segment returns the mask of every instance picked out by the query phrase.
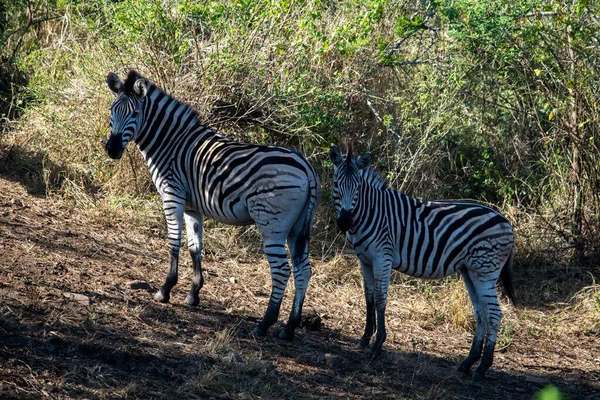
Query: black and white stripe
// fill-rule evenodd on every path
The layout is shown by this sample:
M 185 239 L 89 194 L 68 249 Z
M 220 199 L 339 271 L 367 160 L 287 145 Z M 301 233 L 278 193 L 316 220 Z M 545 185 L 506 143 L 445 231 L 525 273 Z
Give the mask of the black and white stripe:
M 168 303 L 171 289 L 177 282 L 178 258 L 185 219 L 189 250 L 193 260 L 194 271 L 192 287 L 185 301 L 188 305 L 197 305 L 199 301 L 198 293 L 203 284 L 201 261 L 203 218 L 207 217 L 229 224 L 241 225 L 255 223 L 263 239 L 264 251 L 270 264 L 272 280 L 272 292 L 265 316 L 253 333 L 266 336 L 268 327 L 276 322 L 282 298 L 291 272 L 289 267 L 285 245 L 287 241 L 293 263 L 296 292 L 289 321 L 280 336 L 289 339 L 293 338 L 295 327 L 300 323 L 303 300 L 311 275 L 311 269 L 308 258 L 308 245 L 312 222 L 320 196 L 320 183 L 314 169 L 302 155 L 286 148 L 238 143 L 219 135 L 200 123 L 197 113 L 193 109 L 170 96 L 132 70 L 124 83 L 113 73 L 108 73 L 107 82 L 109 87 L 117 96 L 111 107 L 110 129 L 111 134 L 105 148 L 110 158 L 119 159 L 129 141 L 134 141 L 148 164 L 153 182 L 162 196 L 163 207 L 168 226 L 168 240 L 170 247 L 170 265 L 165 283 L 155 295 L 155 300 Z
M 378 172 L 370 165 L 371 157 L 369 153 L 354 157 L 350 146 L 345 160 L 336 145 L 330 152 L 330 158 L 334 165 L 333 199 L 337 215 L 337 225 L 344 231 L 359 259 L 364 282 L 367 311 L 365 332 L 360 341 L 361 347 L 368 347 L 373 333 L 377 330 L 376 339 L 371 350 L 372 356 L 378 356 L 386 337 L 384 316 L 391 270 L 396 269 L 413 276 L 427 278 L 440 278 L 460 272 L 465 282 L 475 313 L 477 325 L 469 356 L 459 367 L 459 371 L 470 372 L 471 366 L 484 355 L 472 379 L 481 380 L 492 363 L 494 349 L 502 315 L 496 292 L 496 282 L 501 278 L 510 298 L 514 298 L 509 272 L 514 252 L 514 237 L 512 228 L 507 219 L 494 209 L 476 202 L 464 201 L 421 201 L 389 188 Z

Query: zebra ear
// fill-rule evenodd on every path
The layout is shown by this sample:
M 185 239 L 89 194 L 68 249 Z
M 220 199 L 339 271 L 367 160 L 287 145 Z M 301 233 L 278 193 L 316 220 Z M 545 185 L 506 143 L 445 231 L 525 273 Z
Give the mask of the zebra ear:
M 109 72 L 107 78 L 107 83 L 109 88 L 115 93 L 119 93 L 119 92 L 123 87 L 123 83 L 119 77 L 114 73 L 113 72 Z
M 146 84 L 144 79 L 138 79 L 134 84 L 134 93 L 140 98 L 141 98 L 145 97 L 147 89 Z
M 357 169 L 361 170 L 368 167 L 370 165 L 371 161 L 371 154 L 372 153 L 369 152 L 362 154 L 359 158 L 356 163 Z
M 338 147 L 334 145 L 334 146 L 331 147 L 329 154 L 330 159 L 334 166 L 339 166 L 344 161 L 341 152 Z

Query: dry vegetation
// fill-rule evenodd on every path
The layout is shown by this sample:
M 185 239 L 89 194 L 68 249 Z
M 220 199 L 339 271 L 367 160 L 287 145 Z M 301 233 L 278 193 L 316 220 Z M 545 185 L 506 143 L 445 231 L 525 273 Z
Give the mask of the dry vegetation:
M 570 399 L 597 399 L 600 388 L 599 184 L 597 100 L 600 96 L 597 6 L 590 2 L 470 0 L 438 1 L 336 1 L 56 0 L 9 0 L 0 3 L 0 320 L 0 398 L 314 398 L 531 399 L 541 394 L 538 389 L 552 383 Z M 103 154 L 112 95 L 104 83 L 108 70 L 122 74 L 134 67 L 168 91 L 198 109 L 207 122 L 227 136 L 251 142 L 286 145 L 304 153 L 319 172 L 325 190 L 310 246 L 314 272 L 307 295 L 305 315 L 321 317 L 320 329 L 309 318 L 294 343 L 281 343 L 273 332 L 264 340 L 253 339 L 249 333 L 266 308 L 271 277 L 256 230 L 205 223 L 205 282 L 198 310 L 181 306 L 190 281 L 189 259 L 183 254 L 182 274 L 169 306 L 152 302 L 152 293 L 165 278 L 167 254 L 165 226 L 159 200 L 138 151 L 131 147 L 118 163 Z M 475 324 L 464 284 L 455 276 L 442 281 L 421 281 L 393 274 L 388 312 L 389 334 L 382 359 L 372 362 L 355 347 L 363 328 L 364 304 L 358 264 L 331 219 L 329 146 L 350 138 L 361 151 L 369 149 L 392 186 L 420 198 L 473 198 L 498 206 L 514 225 L 518 243 L 514 275 L 519 307 L 502 298 L 504 317 L 493 368 L 486 382 L 476 385 L 453 369 L 467 353 Z M 293 288 L 292 281 L 280 315 L 288 316 Z M 127 284 L 134 279 L 149 283 L 153 289 L 132 289 Z M 214 104 L 230 104 L 232 108 L 217 110 Z

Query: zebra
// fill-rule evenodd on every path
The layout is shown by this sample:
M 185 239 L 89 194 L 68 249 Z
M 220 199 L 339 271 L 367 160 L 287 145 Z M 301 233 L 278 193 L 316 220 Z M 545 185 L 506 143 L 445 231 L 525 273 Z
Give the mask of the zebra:
M 442 278 L 459 271 L 465 283 L 476 317 L 476 330 L 468 356 L 458 367 L 459 371 L 469 374 L 473 364 L 482 359 L 473 376 L 474 381 L 482 380 L 493 361 L 493 354 L 502 314 L 497 298 L 496 283 L 500 277 L 509 297 L 514 304 L 514 293 L 509 272 L 514 256 L 514 235 L 511 225 L 504 216 L 494 209 L 474 201 L 422 201 L 392 189 L 371 163 L 370 152 L 357 157 L 353 153 L 349 144 L 345 161 L 337 145 L 330 149 L 330 159 L 334 167 L 332 197 L 336 212 L 336 223 L 346 236 L 358 257 L 362 273 L 366 305 L 366 323 L 364 333 L 358 344 L 361 348 L 368 348 L 375 329 L 376 337 L 370 353 L 372 358 L 378 357 L 386 338 L 385 313 L 391 270 L 395 269 L 413 276 L 427 278 Z
M 263 248 L 271 270 L 272 288 L 268 306 L 263 318 L 252 332 L 257 336 L 266 336 L 268 328 L 277 321 L 282 299 L 291 273 L 285 246 L 286 240 L 291 254 L 296 291 L 288 322 L 280 333 L 279 338 L 290 340 L 294 338 L 294 330 L 300 324 L 303 302 L 312 272 L 308 257 L 308 247 L 312 223 L 321 194 L 319 178 L 307 159 L 298 153 L 287 148 L 240 143 L 219 135 L 201 123 L 197 112 L 189 106 L 175 99 L 135 71 L 130 71 L 124 83 L 114 72 L 107 75 L 107 85 L 117 95 L 110 108 L 110 136 L 105 146 L 106 153 L 113 159 L 120 159 L 127 144 L 132 141 L 136 143 L 149 168 L 152 180 L 161 196 L 163 209 L 167 224 L 170 262 L 165 282 L 154 296 L 155 300 L 165 303 L 169 302 L 171 289 L 178 281 L 178 261 L 184 220 L 186 227 L 188 248 L 193 262 L 193 282 L 185 301 L 186 305 L 195 306 L 199 305 L 199 292 L 204 284 L 201 263 L 203 221 L 205 217 L 233 225 L 255 224 L 263 240 Z

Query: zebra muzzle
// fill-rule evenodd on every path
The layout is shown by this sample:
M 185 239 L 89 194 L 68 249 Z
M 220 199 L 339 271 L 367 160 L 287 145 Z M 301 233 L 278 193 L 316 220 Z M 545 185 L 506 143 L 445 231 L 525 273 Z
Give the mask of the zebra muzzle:
M 118 134 L 116 135 L 111 135 L 106 144 L 105 149 L 108 156 L 113 159 L 120 159 L 123 153 L 124 148 L 122 144 L 122 134 Z
M 343 209 L 342 209 L 336 221 L 337 224 L 340 230 L 344 231 L 343 232 L 347 231 L 351 228 L 352 224 L 352 216 L 350 211 Z

